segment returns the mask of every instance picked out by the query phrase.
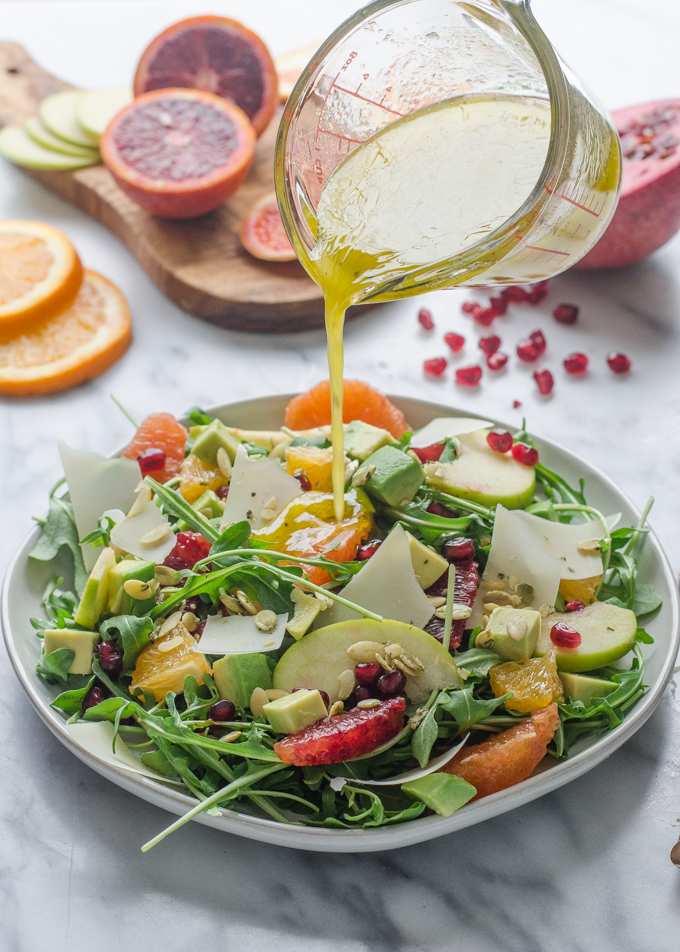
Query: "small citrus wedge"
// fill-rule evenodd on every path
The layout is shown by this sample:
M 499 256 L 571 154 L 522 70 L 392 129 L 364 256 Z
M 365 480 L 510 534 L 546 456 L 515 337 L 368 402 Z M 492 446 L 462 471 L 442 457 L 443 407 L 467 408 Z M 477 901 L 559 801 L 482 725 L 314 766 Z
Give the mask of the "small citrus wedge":
M 9 220 L 0 222 L 0 332 L 21 330 L 32 322 L 48 316 L 70 304 L 74 299 L 82 281 L 82 264 L 73 246 L 63 233 L 49 225 L 39 222 Z
M 290 243 L 282 222 L 277 203 L 275 193 L 271 193 L 258 200 L 243 220 L 240 229 L 240 239 L 243 246 L 251 255 L 262 260 L 275 261 L 291 261 L 296 260 L 296 254 Z
M 162 468 L 150 473 L 157 482 L 163 483 L 179 473 L 184 459 L 185 444 L 188 436 L 187 429 L 169 413 L 150 413 L 142 422 L 129 445 L 121 455 L 134 461 L 142 453 L 151 449 L 161 449 L 165 454 L 165 462 Z
M 22 333 L 11 336 L 6 333 L 0 337 L 0 394 L 15 396 L 32 396 L 64 390 L 97 376 L 109 367 L 125 352 L 131 340 L 131 320 L 125 297 L 111 282 L 94 272 L 86 270 L 79 290 L 73 303 L 64 310 L 33 325 Z
M 363 381 L 355 380 L 344 380 L 343 422 L 359 420 L 388 430 L 394 438 L 399 438 L 408 428 L 404 415 L 381 393 Z M 329 381 L 322 381 L 310 390 L 293 398 L 287 406 L 285 416 L 285 425 L 291 429 L 302 430 L 329 424 L 331 420 Z

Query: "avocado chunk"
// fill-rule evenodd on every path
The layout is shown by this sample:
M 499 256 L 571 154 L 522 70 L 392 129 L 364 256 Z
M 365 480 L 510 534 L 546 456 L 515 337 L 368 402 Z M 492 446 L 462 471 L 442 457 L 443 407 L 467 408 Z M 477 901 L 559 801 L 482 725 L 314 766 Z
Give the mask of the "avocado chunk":
M 389 506 L 401 506 L 411 501 L 424 481 L 424 471 L 420 463 L 410 456 L 391 446 L 383 446 L 367 458 L 357 472 L 357 476 L 362 470 L 366 470 L 369 474 L 363 487 L 369 496 Z
M 267 690 L 272 689 L 272 680 L 269 666 L 266 657 L 260 653 L 228 655 L 216 661 L 213 666 L 213 678 L 221 699 L 229 699 L 237 707 L 242 709 L 248 707 L 253 690 L 257 687 Z
M 486 627 L 477 637 L 476 646 L 492 650 L 506 661 L 526 661 L 530 659 L 537 645 L 541 628 L 541 616 L 539 611 L 502 606 L 493 609 Z
M 439 772 L 434 772 L 427 775 L 405 783 L 401 785 L 401 790 L 408 796 L 424 803 L 432 810 L 445 817 L 450 816 L 477 794 L 476 788 L 463 779 L 457 776 Z
M 534 493 L 535 481 L 534 467 L 524 465 L 514 460 L 510 453 L 499 453 L 492 450 L 485 440 L 490 430 L 486 429 L 464 434 L 458 437 L 461 447 L 461 452 L 457 459 L 445 463 L 433 462 L 425 464 L 425 472 L 428 485 L 457 497 L 464 498 L 488 507 L 501 504 L 508 509 L 523 508 L 530 503 Z
M 77 624 L 89 629 L 94 628 L 107 605 L 108 595 L 108 579 L 111 569 L 115 564 L 115 554 L 113 548 L 105 547 L 99 556 L 91 572 L 87 582 L 74 619 Z
M 449 562 L 435 551 L 422 543 L 407 531 L 406 534 L 408 541 L 411 560 L 416 577 L 422 589 L 426 590 L 449 569 Z
M 136 580 L 147 583 L 153 580 L 155 575 L 155 563 L 136 559 L 124 559 L 111 567 L 108 578 L 108 611 L 113 615 L 127 614 L 140 616 L 145 614 L 155 606 L 155 595 L 153 591 L 146 599 L 135 599 L 124 590 L 125 581 Z
M 44 652 L 45 656 L 61 648 L 67 648 L 74 651 L 74 658 L 68 670 L 68 674 L 86 675 L 91 673 L 92 666 L 93 650 L 99 639 L 99 635 L 95 632 L 75 630 L 65 628 L 54 630 L 44 630 Z
M 219 498 L 213 490 L 208 489 L 191 505 L 197 512 L 201 512 L 210 519 L 221 517 L 224 511 L 225 505 L 225 501 Z
M 540 657 L 554 646 L 550 638 L 551 627 L 560 622 L 569 626 L 581 634 L 581 644 L 574 649 L 556 647 L 556 663 L 559 671 L 576 672 L 595 670 L 611 664 L 629 652 L 635 643 L 637 632 L 637 619 L 633 612 L 605 602 L 596 602 L 579 611 L 568 613 L 553 613 L 543 620 L 535 654 Z
M 208 465 L 215 466 L 217 461 L 217 453 L 220 448 L 225 449 L 233 465 L 239 442 L 236 438 L 220 420 L 215 419 L 198 434 L 190 451 Z
M 344 450 L 349 456 L 361 461 L 365 460 L 382 447 L 394 444 L 395 441 L 388 430 L 371 425 L 360 420 L 350 421 L 344 431 Z
M 268 721 L 275 732 L 287 734 L 296 733 L 328 716 L 327 710 L 319 691 L 303 689 L 265 704 L 263 708 Z
M 560 672 L 559 676 L 564 688 L 565 695 L 572 701 L 581 701 L 586 708 L 590 707 L 595 698 L 604 698 L 615 690 L 618 686 L 615 682 L 591 676 L 565 672 Z

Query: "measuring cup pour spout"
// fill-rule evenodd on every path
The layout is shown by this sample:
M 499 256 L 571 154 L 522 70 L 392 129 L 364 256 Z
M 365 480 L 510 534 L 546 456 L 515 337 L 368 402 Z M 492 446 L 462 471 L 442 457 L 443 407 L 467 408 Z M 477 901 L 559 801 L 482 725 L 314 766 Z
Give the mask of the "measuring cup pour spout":
M 618 138 L 610 117 L 561 60 L 534 19 L 528 0 L 377 0 L 344 22 L 317 51 L 288 99 L 278 134 L 275 167 L 276 189 L 285 229 L 304 267 L 319 281 L 318 261 L 341 236 L 362 260 L 361 299 L 379 301 L 453 285 L 484 286 L 541 281 L 567 269 L 590 250 L 609 223 L 618 199 L 621 160 Z

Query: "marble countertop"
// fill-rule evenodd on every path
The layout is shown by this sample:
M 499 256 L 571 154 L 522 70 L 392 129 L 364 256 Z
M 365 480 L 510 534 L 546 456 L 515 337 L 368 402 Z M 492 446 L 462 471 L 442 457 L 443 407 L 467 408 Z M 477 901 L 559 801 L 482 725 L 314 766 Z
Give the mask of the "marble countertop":
M 668 852 L 680 832 L 680 700 L 672 683 L 655 714 L 628 744 L 583 778 L 512 813 L 433 842 L 388 853 L 359 856 L 308 854 L 250 842 L 191 823 L 147 856 L 138 846 L 166 824 L 167 815 L 105 781 L 61 747 L 34 714 L 0 650 L 5 725 L 0 746 L 0 952 L 60 952 L 80 947 L 112 952 L 131 947 L 230 952 L 257 949 L 267 952 L 437 952 L 453 948 L 487 952 L 675 952 L 680 932 L 680 872 L 670 865 Z M 559 441 L 603 469 L 641 506 L 651 492 L 657 499 L 650 519 L 674 566 L 680 565 L 680 243 L 679 236 L 644 264 L 615 274 L 568 274 L 553 281 L 549 299 L 538 309 L 516 308 L 497 325 L 507 349 L 540 324 L 549 340 L 544 364 L 555 372 L 555 393 L 549 401 L 538 398 L 530 371 L 515 366 L 474 391 L 454 387 L 450 370 L 441 382 L 423 378 L 422 359 L 445 354 L 442 333 L 455 329 L 469 338 L 460 362 L 476 358 L 475 334 L 460 308 L 463 292 L 441 292 L 375 310 L 347 326 L 346 375 L 370 380 L 387 392 L 428 398 L 518 424 L 525 413 L 532 431 Z M 67 231 L 87 265 L 114 280 L 128 297 L 135 324 L 134 346 L 114 368 L 93 382 L 51 398 L 0 401 L 0 480 L 2 507 L 0 566 L 3 570 L 60 472 L 55 439 L 106 453 L 130 437 L 130 426 L 108 397 L 113 392 L 138 417 L 159 409 L 172 411 L 306 388 L 326 375 L 323 332 L 276 337 L 232 333 L 195 320 L 164 299 L 124 247 L 100 225 L 3 162 L 0 166 L 0 218 L 44 219 Z M 95 86 L 125 83 L 147 39 L 175 19 L 206 10 L 246 19 L 279 54 L 329 33 L 357 5 L 351 0 L 253 0 L 246 15 L 237 1 L 1 0 L 0 35 L 23 43 L 43 66 L 77 84 Z M 534 0 L 535 14 L 566 59 L 610 107 L 678 94 L 677 48 L 680 37 L 680 7 L 672 0 Z M 593 368 L 584 381 L 566 378 L 560 360 L 571 350 L 585 350 Z M 614 378 L 603 361 L 611 349 L 622 349 L 634 360 L 629 378 Z M 581 307 L 577 328 L 558 327 L 549 316 L 553 305 L 565 301 Z M 416 313 L 424 305 L 432 310 L 437 329 L 429 334 L 417 327 Z

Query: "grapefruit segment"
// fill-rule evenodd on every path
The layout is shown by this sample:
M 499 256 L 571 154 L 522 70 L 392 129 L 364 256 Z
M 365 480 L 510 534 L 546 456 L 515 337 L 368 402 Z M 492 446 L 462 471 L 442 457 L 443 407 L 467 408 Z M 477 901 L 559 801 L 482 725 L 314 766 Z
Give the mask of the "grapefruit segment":
M 140 96 L 113 118 L 101 140 L 102 158 L 121 189 L 148 213 L 171 219 L 196 217 L 213 210 L 235 192 L 245 179 L 254 156 L 255 134 L 247 116 L 234 104 L 209 93 L 191 89 L 163 89 Z
M 260 38 L 237 21 L 226 17 L 207 15 L 188 18 L 173 25 L 156 37 L 142 54 L 134 80 L 135 96 L 154 90 L 182 87 L 205 91 L 231 101 L 241 108 L 252 124 L 258 137 L 264 130 L 272 117 L 277 102 L 278 84 L 275 67 L 267 48 Z
M 402 412 L 395 407 L 384 395 L 363 381 L 355 380 L 344 380 L 343 422 L 359 420 L 388 430 L 394 438 L 398 438 L 409 428 Z M 285 426 L 294 430 L 303 430 L 330 424 L 331 420 L 329 381 L 322 381 L 310 390 L 293 398 L 287 406 L 285 416 Z
M 296 254 L 289 241 L 283 225 L 279 211 L 275 193 L 271 193 L 258 200 L 242 222 L 240 230 L 240 240 L 245 249 L 257 259 L 273 261 L 291 261 L 296 260 Z
M 121 455 L 127 458 L 136 460 L 140 454 L 146 450 L 156 448 L 163 450 L 166 457 L 164 468 L 156 471 L 151 474 L 157 482 L 163 483 L 179 473 L 184 457 L 185 444 L 188 436 L 187 429 L 169 413 L 155 413 L 147 416 L 141 424 L 131 442 Z

